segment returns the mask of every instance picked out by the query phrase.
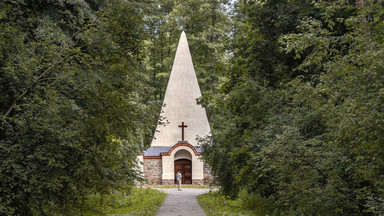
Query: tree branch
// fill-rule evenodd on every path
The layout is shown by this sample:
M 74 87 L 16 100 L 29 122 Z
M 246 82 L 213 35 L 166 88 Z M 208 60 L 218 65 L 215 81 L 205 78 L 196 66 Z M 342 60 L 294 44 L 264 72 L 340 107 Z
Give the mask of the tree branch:
M 63 58 L 59 61 L 55 63 L 45 70 L 33 83 L 28 86 L 27 86 L 26 90 L 19 95 L 13 102 L 9 109 L 8 110 L 4 115 L 4 119 L 7 118 L 16 105 L 16 103 L 20 100 L 28 93 L 29 89 L 33 86 L 38 82 L 40 81 L 42 77 L 43 77 L 55 66 L 61 63 L 71 55 L 74 53 L 71 53 L 67 55 L 67 56 Z
M 13 102 L 9 109 L 8 110 L 4 115 L 4 119 L 7 118 L 16 105 L 16 103 L 20 100 L 28 93 L 29 89 L 33 86 L 38 82 L 42 80 L 40 79 L 45 76 L 54 66 L 56 66 L 61 63 L 74 53 L 75 52 L 70 52 L 70 53 L 59 61 L 55 63 L 45 70 L 33 83 L 28 86 L 27 86 L 26 90 L 19 95 Z M 81 29 L 80 29 L 74 33 L 71 38 L 72 40 L 78 32 L 80 32 Z M 86 46 L 92 45 L 94 43 L 92 42 L 89 44 L 87 44 L 80 47 L 80 49 Z M 74 44 L 77 44 L 78 40 L 77 42 Z

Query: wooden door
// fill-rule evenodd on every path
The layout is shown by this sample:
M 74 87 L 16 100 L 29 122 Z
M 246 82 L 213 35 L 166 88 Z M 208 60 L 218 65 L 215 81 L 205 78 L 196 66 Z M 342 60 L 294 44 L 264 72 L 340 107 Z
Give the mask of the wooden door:
M 186 159 L 179 159 L 174 162 L 175 179 L 175 183 L 177 183 L 176 180 L 176 174 L 180 169 L 180 171 L 183 176 L 182 180 L 182 184 L 192 184 L 192 163 L 190 160 Z

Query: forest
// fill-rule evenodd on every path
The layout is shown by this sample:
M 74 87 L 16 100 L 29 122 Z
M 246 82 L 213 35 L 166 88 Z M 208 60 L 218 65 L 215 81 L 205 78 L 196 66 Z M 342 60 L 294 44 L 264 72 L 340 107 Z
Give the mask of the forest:
M 209 165 L 222 194 L 231 199 L 244 199 L 244 208 L 257 209 L 260 215 L 384 215 L 384 0 L 97 0 L 1 0 L 0 5 L 0 215 L 81 215 L 82 201 L 92 194 L 108 194 L 112 191 L 131 187 L 139 177 L 135 156 L 150 144 L 156 125 L 180 34 L 184 30 L 188 38 L 190 49 L 203 97 L 198 101 L 207 111 L 213 135 L 200 140 L 203 160 Z

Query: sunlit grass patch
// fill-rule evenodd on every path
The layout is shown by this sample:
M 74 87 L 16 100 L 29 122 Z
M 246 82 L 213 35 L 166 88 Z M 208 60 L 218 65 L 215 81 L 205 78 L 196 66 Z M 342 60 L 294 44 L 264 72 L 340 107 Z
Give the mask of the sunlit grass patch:
M 87 202 L 87 211 L 85 215 L 89 216 L 100 215 L 119 215 L 142 216 L 149 216 L 154 215 L 160 206 L 163 202 L 167 195 L 160 191 L 148 188 L 138 188 L 134 187 L 130 193 L 122 191 L 116 191 L 110 195 L 101 197 L 100 195 L 96 195 L 90 196 Z

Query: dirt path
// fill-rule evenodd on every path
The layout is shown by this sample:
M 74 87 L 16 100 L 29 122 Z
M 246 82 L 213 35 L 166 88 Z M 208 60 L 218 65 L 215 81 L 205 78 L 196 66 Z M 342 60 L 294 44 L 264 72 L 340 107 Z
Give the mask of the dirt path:
M 197 202 L 196 196 L 209 192 L 209 189 L 185 188 L 182 189 L 182 191 L 178 191 L 177 188 L 173 188 L 169 189 L 157 189 L 164 192 L 168 194 L 168 196 L 162 205 L 159 209 L 155 216 L 206 216 L 205 212 L 200 206 Z

